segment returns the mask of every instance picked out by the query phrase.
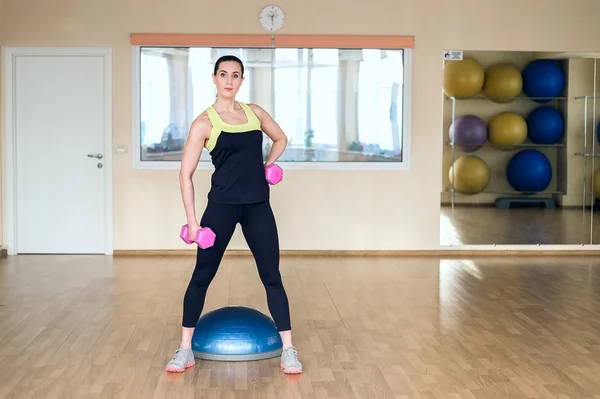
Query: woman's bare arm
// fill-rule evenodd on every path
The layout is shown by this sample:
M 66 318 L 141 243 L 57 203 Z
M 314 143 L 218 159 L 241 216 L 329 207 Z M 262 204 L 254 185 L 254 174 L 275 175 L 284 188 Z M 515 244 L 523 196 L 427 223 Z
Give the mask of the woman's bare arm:
M 202 114 L 195 119 L 190 128 L 184 151 L 180 169 L 179 178 L 182 198 L 185 210 L 188 225 L 190 228 L 190 235 L 195 235 L 195 231 L 192 233 L 192 227 L 197 227 L 198 223 L 196 216 L 195 205 L 195 195 L 193 182 L 192 178 L 198 164 L 204 144 L 209 137 L 212 126 L 206 114 Z
M 261 128 L 263 131 L 273 142 L 270 153 L 266 161 L 265 166 L 268 166 L 274 163 L 284 152 L 288 141 L 287 137 L 281 128 L 273 119 L 269 114 L 269 113 L 256 104 L 249 104 L 249 106 L 258 118 L 261 124 Z

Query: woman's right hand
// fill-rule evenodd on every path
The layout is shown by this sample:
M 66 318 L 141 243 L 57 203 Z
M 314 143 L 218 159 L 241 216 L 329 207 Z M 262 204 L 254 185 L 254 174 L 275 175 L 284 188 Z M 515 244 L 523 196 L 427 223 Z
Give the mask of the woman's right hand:
M 191 240 L 193 243 L 195 240 L 197 231 L 201 229 L 201 225 L 200 227 L 198 223 L 190 223 L 192 224 L 188 224 L 188 228 L 189 240 Z

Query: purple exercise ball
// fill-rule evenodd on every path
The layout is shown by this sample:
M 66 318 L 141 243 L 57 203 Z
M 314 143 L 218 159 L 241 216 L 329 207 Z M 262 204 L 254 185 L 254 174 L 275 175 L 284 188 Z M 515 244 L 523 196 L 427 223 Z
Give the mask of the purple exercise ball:
M 459 117 L 451 124 L 449 132 L 450 140 L 460 147 L 464 152 L 472 152 L 481 148 L 486 142 L 488 138 L 488 130 L 485 122 L 475 115 L 466 115 Z

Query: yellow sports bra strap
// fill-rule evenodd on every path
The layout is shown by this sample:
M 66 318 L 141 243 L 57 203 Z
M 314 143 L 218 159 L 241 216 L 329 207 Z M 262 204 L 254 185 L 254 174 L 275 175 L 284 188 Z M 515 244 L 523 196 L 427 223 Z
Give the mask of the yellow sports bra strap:
M 261 127 L 260 121 L 256 115 L 252 110 L 247 104 L 242 102 L 238 102 L 244 111 L 246 115 L 248 120 L 247 124 L 249 128 L 253 128 L 259 130 L 260 130 L 260 125 Z
M 220 117 L 216 111 L 213 106 L 211 106 L 207 108 L 207 114 L 210 121 L 214 128 L 216 127 L 221 128 L 223 123 L 222 119 Z
M 216 144 L 218 137 L 222 130 L 223 123 L 220 117 L 212 105 L 206 110 L 209 119 L 212 125 L 210 136 L 205 145 L 205 146 L 210 153 L 214 148 Z

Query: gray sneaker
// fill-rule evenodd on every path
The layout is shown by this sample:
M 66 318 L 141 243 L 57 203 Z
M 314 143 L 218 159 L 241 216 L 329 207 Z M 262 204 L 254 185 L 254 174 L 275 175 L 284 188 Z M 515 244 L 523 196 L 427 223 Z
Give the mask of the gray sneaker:
M 172 360 L 168 363 L 166 367 L 166 371 L 180 373 L 185 371 L 186 369 L 195 365 L 195 360 L 193 352 L 191 349 L 177 349 L 177 350 Z
M 283 349 L 281 357 L 281 366 L 283 369 L 284 373 L 289 374 L 298 374 L 302 373 L 302 365 L 298 359 L 298 355 L 297 351 L 295 347 L 291 346 Z

